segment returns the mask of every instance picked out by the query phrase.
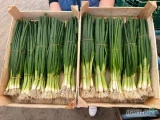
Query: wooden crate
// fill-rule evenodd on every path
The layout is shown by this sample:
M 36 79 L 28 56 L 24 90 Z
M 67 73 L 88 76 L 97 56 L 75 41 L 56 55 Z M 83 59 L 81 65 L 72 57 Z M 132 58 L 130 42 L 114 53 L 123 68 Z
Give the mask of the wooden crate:
M 66 21 L 71 18 L 71 17 L 76 16 L 79 21 L 79 15 L 78 6 L 72 6 L 72 11 L 69 11 L 55 12 L 47 10 L 47 11 L 36 10 L 32 11 L 20 11 L 14 6 L 10 6 L 8 7 L 8 11 L 12 16 L 12 21 L 9 38 L 8 39 L 6 50 L 4 60 L 4 64 L 2 70 L 1 78 L 0 83 L 0 106 L 4 106 L 21 107 L 39 108 L 74 108 L 76 104 L 76 99 L 75 101 L 76 95 L 76 91 L 75 94 L 75 98 L 73 99 L 68 99 L 70 100 L 59 98 L 55 99 L 54 104 L 42 104 L 47 102 L 44 100 L 39 100 L 41 101 L 34 100 L 30 103 L 28 104 L 24 104 L 23 102 L 19 104 L 20 101 L 16 102 L 8 96 L 3 95 L 7 85 L 9 77 L 8 67 L 9 63 L 10 51 L 10 44 L 12 40 L 13 32 L 15 24 L 17 19 L 22 19 L 22 18 L 26 19 L 37 20 L 39 16 L 43 16 L 46 12 L 48 16 L 56 18 L 62 21 Z M 76 80 L 78 75 L 76 70 L 75 77 L 75 82 Z M 61 82 L 63 78 L 63 72 L 60 76 Z M 35 104 L 32 104 L 33 103 Z
M 81 22 L 83 14 L 83 13 L 87 12 L 87 13 L 91 14 L 96 17 L 106 17 L 106 18 L 110 16 L 116 17 L 121 16 L 119 17 L 125 18 L 129 16 L 131 16 L 135 18 L 143 18 L 147 19 L 148 23 L 149 31 L 149 35 L 151 42 L 152 55 L 151 72 L 151 78 L 153 91 L 155 96 L 154 97 L 154 98 L 147 100 L 144 104 L 140 104 L 122 103 L 104 103 L 106 102 L 102 99 L 95 98 L 87 99 L 82 99 L 78 90 L 78 106 L 81 107 L 95 106 L 100 107 L 124 107 L 143 108 L 150 108 L 148 107 L 160 108 L 160 92 L 159 77 L 157 59 L 157 51 L 155 34 L 153 21 L 152 16 L 152 14 L 156 8 L 156 2 L 154 1 L 152 2 L 148 2 L 144 8 L 142 7 L 136 8 L 138 7 L 113 7 L 105 8 L 89 7 L 89 6 L 88 2 L 83 2 L 82 5 L 80 13 L 80 19 L 79 26 L 81 29 Z M 78 79 L 77 85 L 78 88 L 80 84 L 80 76 Z M 78 56 L 79 56 L 78 60 L 80 60 L 80 47 L 79 49 Z M 78 61 L 78 68 L 80 68 L 80 61 Z M 80 35 L 81 34 L 81 30 L 79 30 Z M 79 47 L 80 45 L 80 40 L 79 42 Z M 79 72 L 80 75 L 80 69 L 78 72 Z

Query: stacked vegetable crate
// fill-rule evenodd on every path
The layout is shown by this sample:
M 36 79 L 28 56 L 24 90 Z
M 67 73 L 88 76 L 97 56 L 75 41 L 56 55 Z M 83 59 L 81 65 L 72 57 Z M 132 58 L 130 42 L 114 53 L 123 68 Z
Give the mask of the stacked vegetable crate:
M 78 23 L 79 15 L 78 6 L 72 6 L 72 11 L 63 12 L 41 11 L 26 11 L 22 12 L 18 10 L 15 6 L 9 6 L 8 11 L 12 16 L 12 23 L 10 31 L 10 35 L 8 41 L 4 59 L 4 64 L 1 77 L 0 84 L 0 105 L 12 106 L 21 107 L 19 106 L 28 107 L 59 108 L 72 108 L 74 105 L 70 105 L 74 100 L 75 105 L 76 91 L 76 84 L 77 68 L 76 70 L 77 63 Z M 17 73 L 15 72 L 19 71 L 14 69 L 20 69 L 21 71 L 16 75 L 11 72 Z M 67 51 L 70 50 L 70 52 Z
M 116 6 L 121 6 L 124 7 L 122 6 L 135 7 L 144 7 L 145 5 L 148 1 L 149 0 L 118 0 L 116 4 Z M 153 17 L 155 29 L 158 30 L 160 29 L 160 21 L 159 23 L 160 17 L 160 1 L 156 1 L 157 3 L 157 8 L 153 13 Z
M 78 102 L 78 106 L 85 107 L 89 106 L 108 107 L 153 107 L 157 107 L 153 103 L 152 98 L 143 103 L 126 102 L 122 102 L 123 100 L 122 95 L 118 96 L 118 94 L 113 92 L 115 88 L 114 85 L 110 87 L 111 81 L 112 79 L 115 80 L 112 75 L 111 71 L 111 66 L 109 66 L 110 70 L 106 69 L 105 59 L 106 59 L 104 52 L 109 50 L 102 51 L 104 45 L 106 48 L 111 47 L 117 47 L 109 49 L 111 55 L 111 49 L 120 50 L 121 46 L 115 46 L 119 44 L 118 41 L 121 37 L 119 33 L 114 29 L 108 29 L 108 33 L 113 32 L 112 36 L 117 35 L 116 40 L 115 45 L 110 45 L 110 44 L 114 38 L 109 34 L 109 46 L 105 41 L 106 37 L 106 33 L 102 33 L 106 27 L 108 23 L 106 21 L 110 21 L 111 15 L 117 21 L 116 25 L 120 24 L 119 17 L 125 20 L 129 17 L 138 18 L 142 18 L 147 19 L 148 28 L 149 36 L 151 44 L 151 49 L 152 59 L 150 71 L 151 79 L 151 83 L 154 94 L 154 100 L 158 102 L 160 97 L 159 94 L 160 93 L 159 88 L 159 80 L 157 60 L 156 41 L 155 43 L 154 27 L 151 15 L 156 8 L 155 2 L 149 2 L 144 8 L 140 7 L 140 8 L 125 7 L 119 8 L 121 7 L 115 8 L 117 7 L 111 8 L 93 8 L 88 6 L 88 2 L 83 2 L 80 13 L 80 25 L 81 31 L 79 31 L 81 34 L 81 50 L 79 50 L 80 57 L 78 54 L 81 63 L 80 76 L 77 83 L 79 83 Z M 120 51 L 118 55 L 117 53 L 114 57 L 119 56 L 113 60 L 109 54 L 109 60 L 116 61 L 116 59 L 118 63 L 115 62 L 113 66 L 117 69 L 121 69 L 120 64 L 121 55 Z M 116 83 L 116 92 L 125 92 L 120 90 L 119 89 L 119 83 Z M 105 71 L 105 77 L 107 84 L 103 81 L 104 69 Z M 109 91 L 108 95 L 112 95 L 106 98 L 106 93 Z M 125 40 L 123 35 L 122 43 Z M 93 66 L 93 70 L 91 70 L 91 65 Z M 106 18 L 105 23 L 102 21 Z M 99 75 L 98 82 L 96 79 Z M 112 101 L 109 100 L 111 96 Z M 88 25 L 86 22 L 88 19 Z M 87 27 L 84 27 L 86 23 Z M 98 32 L 99 29 L 102 32 Z M 98 38 L 98 34 L 99 36 L 101 38 Z M 92 59 L 94 55 L 94 60 Z M 93 24 L 93 20 L 95 21 Z M 97 27 L 96 25 L 99 23 Z M 85 46 L 89 46 L 88 48 Z M 98 50 L 102 50 L 101 52 Z M 117 67 L 114 65 L 118 65 Z M 148 105 L 148 101 L 150 101 L 149 103 Z M 94 41 L 94 43 L 91 42 Z M 87 53 L 84 52 L 87 51 Z M 117 73 L 118 75 L 118 70 Z M 101 75 L 101 80 L 100 78 Z

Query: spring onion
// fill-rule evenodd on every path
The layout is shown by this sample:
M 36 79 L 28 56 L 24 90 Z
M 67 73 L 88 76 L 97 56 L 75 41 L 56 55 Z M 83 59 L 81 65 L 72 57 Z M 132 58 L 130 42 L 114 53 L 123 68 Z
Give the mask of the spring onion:
M 14 96 L 16 96 L 20 94 L 21 87 L 23 74 L 25 58 L 26 43 L 27 39 L 27 34 L 29 21 L 27 20 L 17 20 L 14 31 L 13 38 L 11 44 L 11 52 L 9 64 L 9 69 L 10 75 L 7 87 L 5 92 L 4 93 L 4 94 Z
M 109 62 L 110 78 L 109 88 L 110 94 L 109 98 L 110 97 L 112 102 L 121 102 L 123 99 L 122 89 L 121 82 L 121 75 L 123 64 L 122 66 L 123 61 L 122 56 L 122 19 L 119 17 L 114 19 L 113 17 L 109 17 L 109 51 L 110 49 L 109 58 Z
M 94 57 L 94 41 L 93 36 L 94 28 L 93 24 L 94 26 L 94 19 L 92 15 L 85 13 L 84 14 L 82 18 L 82 29 L 81 46 L 81 90 L 82 88 L 81 92 L 81 96 L 84 98 L 89 98 L 90 96 L 90 98 L 94 96 L 95 94 L 95 88 L 93 82 L 92 73 L 92 69 Z
M 107 21 L 106 23 L 104 18 L 95 18 L 95 57 L 94 64 L 95 78 L 95 82 L 96 94 L 95 96 L 99 98 L 106 98 L 108 95 L 108 89 L 106 80 L 105 76 L 106 70 L 106 65 L 108 61 L 108 23 Z
M 64 39 L 63 57 L 64 65 L 64 77 L 61 88 L 61 93 L 60 91 L 61 97 L 66 98 L 74 98 L 75 96 L 75 76 L 74 78 L 75 73 L 77 57 L 77 48 L 78 32 L 78 23 L 77 18 L 74 17 L 69 20 L 68 21 L 66 25 L 66 31 Z

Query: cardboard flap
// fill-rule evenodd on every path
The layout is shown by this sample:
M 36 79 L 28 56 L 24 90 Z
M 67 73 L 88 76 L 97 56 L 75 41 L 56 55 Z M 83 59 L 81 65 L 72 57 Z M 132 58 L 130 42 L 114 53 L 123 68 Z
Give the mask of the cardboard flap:
M 157 6 L 156 1 L 151 1 L 147 2 L 147 3 L 143 9 L 138 16 L 140 18 L 145 18 L 146 19 L 150 17 L 151 15 L 152 17 L 152 13 L 156 10 Z
M 8 11 L 10 14 L 15 20 L 24 18 L 23 14 L 20 12 L 16 6 L 8 6 Z
M 78 17 L 76 18 L 79 19 L 79 16 L 78 5 L 73 6 L 73 4 L 71 7 L 73 15 L 74 16 Z
M 151 108 L 155 108 L 160 109 L 160 99 L 152 98 L 151 98 L 147 100 L 144 104 L 151 107 Z

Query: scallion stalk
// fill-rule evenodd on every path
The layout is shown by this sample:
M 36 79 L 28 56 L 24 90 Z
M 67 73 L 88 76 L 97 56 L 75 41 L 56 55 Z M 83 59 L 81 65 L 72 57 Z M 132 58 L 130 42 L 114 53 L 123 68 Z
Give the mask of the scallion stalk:
M 123 66 L 122 51 L 122 19 L 119 17 L 114 19 L 113 17 L 109 17 L 109 51 L 110 49 L 109 58 L 109 62 L 110 78 L 109 88 L 110 94 L 109 98 L 110 97 L 112 102 L 122 102 L 124 99 L 122 92 L 121 79 L 121 74 Z

